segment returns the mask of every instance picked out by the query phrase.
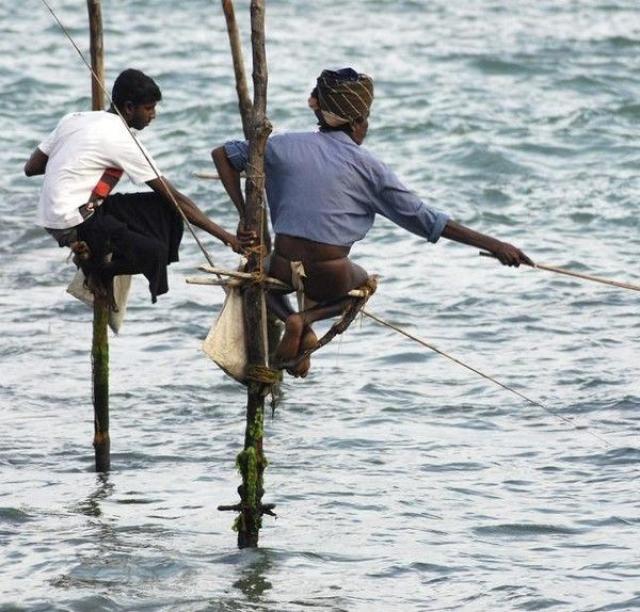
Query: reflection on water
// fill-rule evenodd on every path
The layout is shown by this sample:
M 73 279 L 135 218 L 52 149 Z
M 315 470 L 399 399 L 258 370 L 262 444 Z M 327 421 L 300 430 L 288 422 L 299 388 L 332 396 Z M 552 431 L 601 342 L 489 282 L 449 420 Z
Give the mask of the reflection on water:
M 76 507 L 76 511 L 89 516 L 98 518 L 102 516 L 101 506 L 100 502 L 111 496 L 114 490 L 114 484 L 110 482 L 108 473 L 101 472 L 96 475 L 97 482 L 97 486 L 95 490 L 83 500 L 78 503 Z
M 233 587 L 242 592 L 248 602 L 253 603 L 261 603 L 263 599 L 263 595 L 272 588 L 272 583 L 266 578 L 266 574 L 272 569 L 271 554 L 268 549 L 256 549 L 258 550 L 248 552 L 251 556 L 251 561 L 240 569 L 240 577 L 233 583 Z

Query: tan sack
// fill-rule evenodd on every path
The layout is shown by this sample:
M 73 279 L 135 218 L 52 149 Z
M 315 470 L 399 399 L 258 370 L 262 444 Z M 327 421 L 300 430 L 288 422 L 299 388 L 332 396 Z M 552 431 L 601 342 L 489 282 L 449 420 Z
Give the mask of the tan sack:
M 246 383 L 247 355 L 245 340 L 243 308 L 243 300 L 239 287 L 225 287 L 226 296 L 221 310 L 216 321 L 210 330 L 203 344 L 203 351 L 227 374 L 239 382 Z
M 109 326 L 114 333 L 118 333 L 122 325 L 126 313 L 129 293 L 131 284 L 131 276 L 127 275 L 114 276 L 113 286 L 114 300 L 118 308 L 117 312 L 109 310 Z M 81 269 L 78 269 L 67 288 L 67 292 L 90 307 L 93 307 L 93 293 L 85 286 L 85 277 Z

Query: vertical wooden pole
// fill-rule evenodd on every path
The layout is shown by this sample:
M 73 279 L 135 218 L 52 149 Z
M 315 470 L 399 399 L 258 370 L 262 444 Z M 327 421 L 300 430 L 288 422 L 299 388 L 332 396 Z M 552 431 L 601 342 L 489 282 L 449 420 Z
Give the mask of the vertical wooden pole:
M 222 7 L 225 17 L 230 44 L 235 77 L 236 87 L 244 135 L 247 140 L 250 136 L 253 104 L 250 98 L 245 72 L 241 40 L 235 16 L 234 6 L 232 0 L 222 0 Z
M 90 50 L 91 64 L 93 72 L 92 77 L 92 110 L 103 110 L 105 105 L 105 100 L 104 87 L 105 83 L 104 74 L 104 56 L 103 33 L 102 21 L 101 0 L 87 0 L 87 5 L 89 17 L 90 35 Z
M 94 307 L 92 353 L 92 371 L 94 418 L 94 437 L 93 444 L 95 452 L 95 466 L 96 472 L 108 472 L 110 468 L 109 404 L 109 355 L 108 328 L 109 310 L 103 299 L 94 295 Z
M 245 228 L 254 230 L 260 237 L 264 216 L 264 153 L 271 126 L 266 116 L 267 72 L 265 45 L 264 12 L 264 0 L 251 0 L 254 99 L 249 136 L 249 161 L 247 169 Z M 244 449 L 237 458 L 243 481 L 241 488 L 241 514 L 238 521 L 238 547 L 257 547 L 262 514 L 263 473 L 267 463 L 263 451 L 263 435 L 265 383 L 255 380 L 249 380 L 247 391 L 247 418 Z M 264 367 L 268 365 L 267 322 L 264 290 L 259 284 L 248 285 L 244 292 L 245 327 L 248 340 L 247 350 L 249 366 Z M 261 254 L 254 251 L 249 255 L 248 268 L 249 272 L 259 272 L 261 264 Z
M 110 468 L 109 405 L 109 355 L 108 332 L 109 307 L 106 300 L 94 295 L 92 358 L 92 373 L 94 416 L 94 432 L 95 468 L 97 472 L 107 472 Z M 90 30 L 90 50 L 92 71 L 92 110 L 103 110 L 105 105 L 104 84 L 104 56 L 101 0 L 87 0 Z

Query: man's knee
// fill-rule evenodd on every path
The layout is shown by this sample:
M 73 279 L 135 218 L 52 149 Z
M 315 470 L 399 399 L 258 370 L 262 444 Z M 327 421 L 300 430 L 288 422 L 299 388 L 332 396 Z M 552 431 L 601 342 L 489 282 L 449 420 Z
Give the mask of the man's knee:
M 367 282 L 369 278 L 367 271 L 359 265 L 351 263 L 352 267 L 351 288 L 352 289 L 359 287 Z

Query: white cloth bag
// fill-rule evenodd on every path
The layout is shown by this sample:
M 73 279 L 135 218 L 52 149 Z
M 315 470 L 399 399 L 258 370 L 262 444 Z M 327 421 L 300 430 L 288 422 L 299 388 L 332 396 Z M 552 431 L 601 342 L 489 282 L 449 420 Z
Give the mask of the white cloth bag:
M 243 299 L 239 287 L 225 287 L 226 296 L 221 310 L 214 324 L 211 328 L 203 344 L 203 351 L 227 374 L 239 382 L 244 384 L 246 380 L 247 360 L 247 353 L 245 339 L 244 322 Z
M 126 313 L 129 293 L 131 284 L 131 276 L 127 275 L 119 275 L 114 277 L 113 286 L 114 299 L 119 311 L 115 312 L 110 310 L 109 315 L 109 326 L 116 335 L 121 327 Z M 93 306 L 93 294 L 85 285 L 85 277 L 81 269 L 78 269 L 67 288 L 67 292 L 74 297 L 92 308 Z

